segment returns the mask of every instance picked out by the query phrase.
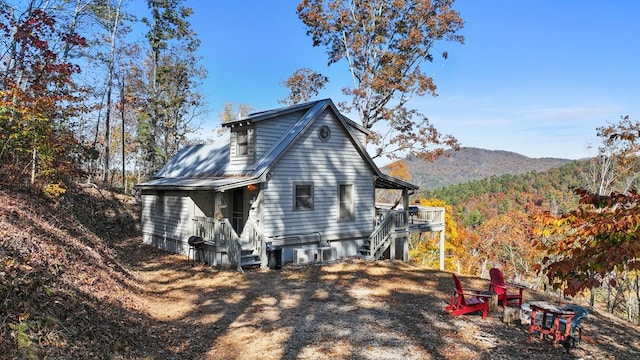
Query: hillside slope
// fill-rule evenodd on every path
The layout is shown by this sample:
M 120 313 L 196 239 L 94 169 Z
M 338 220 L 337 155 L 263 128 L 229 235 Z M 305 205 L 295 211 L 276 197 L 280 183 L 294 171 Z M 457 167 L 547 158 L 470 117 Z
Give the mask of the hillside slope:
M 417 185 L 422 189 L 432 189 L 454 184 L 480 179 L 496 175 L 525 173 L 535 171 L 539 172 L 564 165 L 572 161 L 568 159 L 550 158 L 530 158 L 513 152 L 488 150 L 470 147 L 466 147 L 456 151 L 449 150 L 445 153 L 449 156 L 443 156 L 431 163 L 419 159 L 403 160 L 412 175 L 411 182 Z
M 23 358 L 58 358 L 62 359 L 109 358 L 125 355 L 129 358 L 141 357 L 149 351 L 139 352 L 141 345 L 145 348 L 159 345 L 159 339 L 147 336 L 147 330 L 154 321 L 145 315 L 138 294 L 140 287 L 128 264 L 122 261 L 123 245 L 127 239 L 137 236 L 137 219 L 135 210 L 126 198 L 109 192 L 87 188 L 72 190 L 58 200 L 49 200 L 41 193 L 18 193 L 0 189 L 0 294 L 2 294 L 0 332 L 0 358 L 14 359 Z
M 640 355 L 640 333 L 637 328 L 594 311 L 584 323 L 584 341 L 568 355 L 545 340 L 529 342 L 525 326 L 501 323 L 501 313 L 492 313 L 486 320 L 477 315 L 452 317 L 443 310 L 451 295 L 452 275 L 409 264 L 385 261 L 371 262 L 351 259 L 323 266 L 285 266 L 282 271 L 251 271 L 244 274 L 216 269 L 204 265 L 190 266 L 184 256 L 167 253 L 141 243 L 135 206 L 124 196 L 91 188 L 72 189 L 60 199 L 48 200 L 39 193 L 21 193 L 0 189 L 0 292 L 2 299 L 0 317 L 0 358 L 95 359 L 405 359 L 557 359 L 578 358 L 601 359 L 637 359 Z M 487 288 L 487 280 L 463 277 L 464 285 Z M 556 300 L 528 290 L 525 298 Z

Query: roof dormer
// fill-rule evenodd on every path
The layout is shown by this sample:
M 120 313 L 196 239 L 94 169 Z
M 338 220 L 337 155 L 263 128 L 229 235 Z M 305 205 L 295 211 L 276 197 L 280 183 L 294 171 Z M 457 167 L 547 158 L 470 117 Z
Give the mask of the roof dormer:
M 256 136 L 255 126 L 250 122 L 235 122 L 230 128 L 230 165 L 235 166 L 245 166 L 253 164 L 255 161 L 255 153 Z

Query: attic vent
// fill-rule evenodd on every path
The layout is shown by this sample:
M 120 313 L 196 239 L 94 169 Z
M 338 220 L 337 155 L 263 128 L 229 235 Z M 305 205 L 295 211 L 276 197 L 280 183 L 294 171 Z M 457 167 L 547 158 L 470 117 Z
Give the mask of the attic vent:
M 318 131 L 318 136 L 321 141 L 325 142 L 329 140 L 330 138 L 331 132 L 330 128 L 326 125 L 324 125 L 320 127 Z

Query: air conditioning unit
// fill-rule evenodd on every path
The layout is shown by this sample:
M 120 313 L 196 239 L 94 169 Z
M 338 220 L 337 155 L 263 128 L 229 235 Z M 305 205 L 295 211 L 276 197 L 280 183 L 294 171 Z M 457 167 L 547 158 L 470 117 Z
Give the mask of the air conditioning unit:
M 293 250 L 293 259 L 296 265 L 297 264 L 305 264 L 313 262 L 316 260 L 316 254 L 313 248 L 297 248 Z
M 337 256 L 337 252 L 335 248 L 329 246 L 325 246 L 327 247 L 318 247 L 318 261 L 323 262 L 331 261 L 336 260 Z

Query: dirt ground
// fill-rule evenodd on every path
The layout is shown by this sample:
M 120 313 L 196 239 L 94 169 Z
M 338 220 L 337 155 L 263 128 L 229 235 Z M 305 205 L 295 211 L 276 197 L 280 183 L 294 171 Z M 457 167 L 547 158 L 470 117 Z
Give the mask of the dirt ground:
M 385 261 L 369 262 L 357 259 L 349 259 L 327 265 L 286 266 L 281 270 L 251 270 L 243 274 L 226 270 L 217 270 L 203 264 L 189 265 L 184 256 L 169 254 L 138 243 L 139 237 L 122 245 L 123 263 L 129 263 L 136 280 L 139 305 L 155 323 L 147 335 L 159 339 L 154 358 L 173 359 L 522 359 L 640 359 L 640 333 L 638 329 L 593 311 L 583 323 L 583 341 L 567 354 L 562 346 L 555 348 L 549 340 L 529 340 L 526 325 L 503 324 L 501 312 L 491 313 L 487 320 L 476 314 L 453 317 L 443 309 L 451 295 L 453 282 L 450 274 L 405 263 Z M 486 288 L 489 282 L 481 279 L 461 277 L 465 286 Z M 540 294 L 525 292 L 525 301 L 546 299 Z
M 127 197 L 87 187 L 68 194 L 63 200 L 51 201 L 30 193 L 0 191 L 0 359 L 231 359 L 356 359 L 640 359 L 640 332 L 638 328 L 594 310 L 584 322 L 584 340 L 568 354 L 562 347 L 554 348 L 549 340 L 529 340 L 526 326 L 502 324 L 500 312 L 491 313 L 486 320 L 477 313 L 454 317 L 443 310 L 452 293 L 452 275 L 401 262 L 349 259 L 326 265 L 286 266 L 281 270 L 254 270 L 243 273 L 217 269 L 201 264 L 191 266 L 185 256 L 173 254 L 142 244 L 136 210 Z M 488 280 L 460 277 L 466 287 L 488 288 Z M 527 291 L 524 300 L 547 300 L 540 294 Z

